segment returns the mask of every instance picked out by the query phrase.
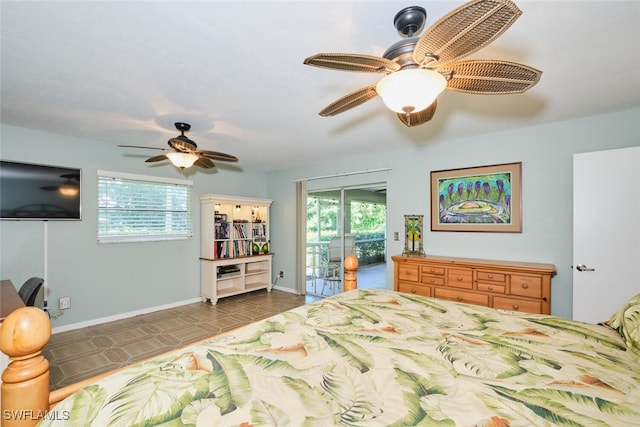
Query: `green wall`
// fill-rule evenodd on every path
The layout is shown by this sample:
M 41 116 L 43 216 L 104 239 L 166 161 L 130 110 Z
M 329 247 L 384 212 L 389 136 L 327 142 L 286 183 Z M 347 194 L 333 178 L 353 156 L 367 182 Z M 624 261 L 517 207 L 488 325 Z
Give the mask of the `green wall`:
M 119 148 L 106 143 L 3 125 L 0 129 L 2 159 L 82 168 L 82 221 L 51 221 L 47 222 L 48 248 L 48 265 L 46 281 L 49 291 L 49 304 L 54 312 L 58 307 L 58 297 L 71 296 L 71 308 L 52 322 L 54 328 L 81 324 L 126 313 L 143 311 L 150 308 L 199 300 L 199 223 L 200 219 L 199 194 L 211 193 L 266 197 L 265 174 L 242 170 L 236 165 L 218 165 L 213 171 L 192 170 L 185 176 L 168 164 L 148 164 L 143 161 L 154 152 Z M 97 169 L 147 175 L 188 179 L 194 181 L 192 206 L 193 210 L 194 237 L 189 240 L 141 243 L 96 244 L 97 224 L 96 173 Z M 44 223 L 40 221 L 0 221 L 0 278 L 12 280 L 18 288 L 27 278 L 44 274 Z M 145 145 L 139 141 L 123 140 L 123 144 Z
M 429 230 L 429 171 L 503 163 L 522 162 L 523 233 L 509 233 L 425 232 L 424 244 L 427 254 L 491 259 L 549 263 L 556 265 L 557 274 L 552 281 L 552 314 L 567 317 L 572 316 L 572 165 L 574 153 L 604 150 L 640 145 L 640 108 L 626 111 L 555 123 L 549 125 L 483 135 L 433 144 L 416 145 L 410 148 L 392 149 L 384 153 L 367 153 L 357 157 L 343 158 L 338 156 L 331 162 L 278 171 L 269 174 L 268 196 L 278 201 L 274 206 L 271 233 L 274 250 L 278 255 L 274 261 L 274 270 L 289 272 L 278 284 L 293 287 L 295 266 L 293 229 L 295 222 L 294 211 L 295 199 L 293 180 L 352 171 L 371 170 L 390 167 L 391 171 L 308 182 L 314 189 L 324 184 L 328 187 L 343 185 L 353 185 L 386 180 L 388 211 L 387 240 L 388 256 L 402 253 L 404 241 L 393 241 L 393 231 L 399 231 L 402 237 L 405 214 L 421 214 L 425 216 L 425 229 Z M 388 288 L 393 288 L 393 267 L 389 257 L 387 270 Z
M 383 181 L 387 182 L 388 220 L 388 255 L 401 253 L 403 242 L 392 241 L 393 231 L 402 231 L 405 214 L 423 214 L 428 220 L 429 202 L 429 171 L 519 161 L 523 163 L 523 232 L 519 234 L 426 232 L 424 238 L 427 254 L 553 263 L 559 271 L 552 284 L 552 313 L 571 317 L 572 154 L 638 145 L 640 140 L 640 108 L 542 126 L 406 148 L 394 149 L 392 140 L 389 151 L 346 158 L 337 155 L 334 160 L 266 173 L 249 171 L 221 164 L 213 172 L 193 171 L 184 178 L 194 180 L 194 239 L 175 242 L 96 244 L 96 169 L 178 178 L 182 175 L 169 165 L 147 165 L 143 161 L 147 153 L 134 153 L 101 142 L 3 125 L 0 129 L 2 159 L 78 167 L 82 168 L 83 202 L 83 220 L 72 222 L 51 221 L 47 223 L 48 245 L 48 284 L 50 306 L 55 309 L 60 296 L 70 296 L 72 307 L 52 323 L 60 330 L 151 308 L 174 305 L 199 299 L 199 195 L 206 193 L 232 194 L 274 199 L 271 214 L 271 246 L 274 252 L 274 271 L 285 270 L 285 278 L 278 281 L 278 286 L 294 289 L 295 267 L 295 179 L 388 167 L 389 171 L 310 182 L 308 187 L 351 185 Z M 17 287 L 30 276 L 43 274 L 44 224 L 38 221 L 1 221 L 0 226 L 0 277 L 11 279 Z M 387 268 L 387 277 L 392 288 L 392 268 Z M 122 141 L 133 144 L 140 141 Z

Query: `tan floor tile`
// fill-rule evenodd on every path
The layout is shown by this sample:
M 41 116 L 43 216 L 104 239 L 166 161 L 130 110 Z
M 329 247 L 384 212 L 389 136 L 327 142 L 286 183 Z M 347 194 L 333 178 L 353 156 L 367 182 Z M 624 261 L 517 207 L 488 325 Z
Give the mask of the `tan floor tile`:
M 99 367 L 104 366 L 110 363 L 110 362 L 103 352 L 99 352 L 99 353 L 87 355 L 82 358 L 67 362 L 60 366 L 65 376 L 69 377 L 78 375 L 84 373 L 87 369 L 87 368 L 92 366 Z
M 106 347 L 110 347 L 114 345 L 114 341 L 110 338 L 107 336 L 101 335 L 96 337 L 90 338 L 90 340 L 96 347 L 101 348 Z
M 59 388 L 90 377 L 178 348 L 201 341 L 225 331 L 237 328 L 258 319 L 262 319 L 305 303 L 305 297 L 275 290 L 270 293 L 262 291 L 220 299 L 216 305 L 200 302 L 125 319 L 53 335 L 43 353 L 50 362 L 51 390 Z
M 64 361 L 64 360 L 81 358 L 88 353 L 98 350 L 98 348 L 90 339 L 86 338 L 82 341 L 76 341 L 67 345 L 54 347 L 48 350 L 56 361 Z

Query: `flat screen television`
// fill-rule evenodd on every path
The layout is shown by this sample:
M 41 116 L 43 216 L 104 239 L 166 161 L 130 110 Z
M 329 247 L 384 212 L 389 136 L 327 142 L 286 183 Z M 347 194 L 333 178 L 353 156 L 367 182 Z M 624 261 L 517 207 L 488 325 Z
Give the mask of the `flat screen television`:
M 0 160 L 0 219 L 5 220 L 81 220 L 81 170 L 77 168 L 55 166 Z

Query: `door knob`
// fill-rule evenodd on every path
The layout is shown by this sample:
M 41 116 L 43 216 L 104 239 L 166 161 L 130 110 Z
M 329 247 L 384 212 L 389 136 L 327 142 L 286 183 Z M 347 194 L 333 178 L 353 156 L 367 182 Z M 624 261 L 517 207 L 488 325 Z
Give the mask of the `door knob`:
M 589 268 L 585 265 L 583 264 L 578 264 L 576 267 L 577 270 L 581 272 L 590 271 L 595 271 L 595 269 L 593 268 Z

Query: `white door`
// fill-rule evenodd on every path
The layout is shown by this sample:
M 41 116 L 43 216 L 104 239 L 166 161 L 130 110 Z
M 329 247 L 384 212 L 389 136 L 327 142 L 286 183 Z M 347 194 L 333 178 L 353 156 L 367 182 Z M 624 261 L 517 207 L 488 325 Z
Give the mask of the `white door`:
M 631 297 L 640 291 L 640 147 L 577 154 L 574 155 L 573 192 L 573 319 L 597 324 L 606 320 Z

